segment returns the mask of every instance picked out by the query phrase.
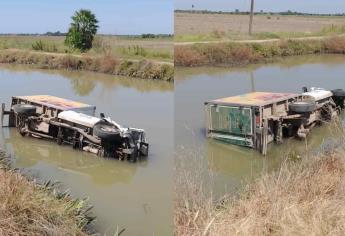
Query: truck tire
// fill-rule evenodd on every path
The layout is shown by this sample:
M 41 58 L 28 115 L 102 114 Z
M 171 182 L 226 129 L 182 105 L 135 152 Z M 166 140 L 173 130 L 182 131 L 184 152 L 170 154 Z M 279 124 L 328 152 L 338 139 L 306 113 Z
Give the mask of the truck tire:
M 17 104 L 12 107 L 12 109 L 13 109 L 15 113 L 22 115 L 32 115 L 36 113 L 36 107 L 32 105 L 26 104 Z
M 93 128 L 93 135 L 103 140 L 108 141 L 118 140 L 120 137 L 121 139 L 119 130 L 114 127 L 113 125 L 106 122 L 100 122 L 96 124 L 95 124 Z
M 315 102 L 311 101 L 298 101 L 300 102 L 296 102 L 289 104 L 289 110 L 296 113 L 304 113 L 311 112 L 315 110 L 316 106 Z
M 333 93 L 333 97 L 340 97 L 344 98 L 345 96 L 345 90 L 341 89 L 337 89 L 330 91 Z

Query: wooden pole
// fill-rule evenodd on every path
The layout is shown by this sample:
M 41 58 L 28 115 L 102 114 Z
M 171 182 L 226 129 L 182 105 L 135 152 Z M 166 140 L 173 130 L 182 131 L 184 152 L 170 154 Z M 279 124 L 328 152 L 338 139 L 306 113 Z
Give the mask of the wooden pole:
M 253 22 L 254 8 L 254 0 L 251 0 L 250 16 L 249 27 L 249 35 L 252 35 L 252 26 Z

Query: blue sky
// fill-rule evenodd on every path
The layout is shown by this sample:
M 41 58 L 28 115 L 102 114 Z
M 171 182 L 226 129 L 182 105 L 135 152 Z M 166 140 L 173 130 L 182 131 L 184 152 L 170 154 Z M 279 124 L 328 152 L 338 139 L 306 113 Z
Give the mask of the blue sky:
M 131 34 L 154 33 L 173 33 L 173 0 L 76 0 L 0 0 L 0 33 L 44 33 L 48 31 L 58 31 L 66 32 L 70 23 L 70 18 L 76 10 L 83 8 L 88 9 L 95 13 L 99 21 L 99 33 L 112 34 Z
M 280 0 L 255 0 L 256 7 L 255 8 L 256 11 L 264 10 L 265 11 L 283 11 L 290 10 L 302 12 L 319 13 L 345 13 L 345 0 Z M 245 11 L 249 10 L 250 0 L 175 0 L 175 9 L 191 9 L 192 4 L 194 4 L 196 9 L 202 10 L 206 9 L 211 10 L 233 11 L 236 9 L 245 10 Z

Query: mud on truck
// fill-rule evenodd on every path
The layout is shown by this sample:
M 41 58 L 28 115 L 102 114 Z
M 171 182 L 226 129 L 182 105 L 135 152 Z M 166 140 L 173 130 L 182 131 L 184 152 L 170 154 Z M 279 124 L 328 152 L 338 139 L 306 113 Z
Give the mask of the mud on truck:
M 144 130 L 136 128 L 127 128 L 123 127 L 110 118 L 106 118 L 102 112 L 99 117 L 95 117 L 95 113 L 96 107 L 86 104 L 48 95 L 38 95 L 34 96 L 16 96 L 12 97 L 11 107 L 7 112 L 5 109 L 5 104 L 2 104 L 1 113 L 1 126 L 4 121 L 4 116 L 8 116 L 8 126 L 17 128 L 18 132 L 23 136 L 30 136 L 34 137 L 54 140 L 59 145 L 66 144 L 70 145 L 75 149 L 90 152 L 102 157 L 107 157 L 134 162 L 139 158 L 148 156 L 149 145 L 146 139 Z

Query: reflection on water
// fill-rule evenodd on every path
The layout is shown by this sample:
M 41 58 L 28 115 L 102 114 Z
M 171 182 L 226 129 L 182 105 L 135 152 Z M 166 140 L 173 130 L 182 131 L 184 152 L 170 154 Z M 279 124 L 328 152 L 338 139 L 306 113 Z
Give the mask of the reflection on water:
M 77 95 L 84 96 L 89 95 L 95 88 L 97 83 L 102 83 L 103 89 L 108 90 L 113 90 L 119 87 L 133 88 L 141 92 L 160 91 L 173 91 L 174 87 L 173 83 L 164 81 L 150 80 L 131 78 L 122 77 L 99 73 L 95 73 L 82 71 L 54 70 L 32 70 L 32 68 L 24 65 L 13 65 L 1 64 L 1 71 L 6 72 L 18 73 L 23 74 L 30 76 L 40 71 L 42 73 L 54 76 L 55 75 L 60 75 L 67 79 L 71 81 L 72 88 Z M 49 77 L 47 77 L 48 81 L 49 81 Z
M 327 55 L 325 56 L 308 56 L 288 58 L 278 63 L 254 65 L 237 68 L 175 68 L 175 145 L 178 150 L 181 146 L 193 148 L 202 147 L 206 157 L 201 159 L 213 174 L 216 193 L 221 194 L 234 191 L 243 181 L 253 178 L 263 171 L 269 171 L 278 167 L 288 154 L 301 155 L 307 150 L 316 151 L 326 138 L 334 135 L 328 126 L 313 129 L 312 133 L 305 142 L 293 139 L 285 140 L 282 145 L 269 144 L 269 151 L 266 157 L 251 149 L 231 145 L 205 138 L 204 125 L 203 103 L 208 100 L 256 91 L 281 92 L 300 92 L 303 86 L 310 87 L 314 86 L 328 89 L 345 88 L 345 56 Z
M 89 198 L 90 204 L 94 206 L 93 212 L 97 217 L 96 228 L 103 234 L 114 235 L 117 227 L 121 229 L 126 228 L 125 235 L 172 235 L 172 203 L 173 129 L 173 83 L 126 78 L 94 73 L 69 71 L 32 70 L 27 67 L 19 66 L 6 66 L 0 65 L 0 103 L 5 102 L 8 108 L 12 95 L 23 95 L 46 94 L 52 95 L 96 105 L 98 112 L 104 112 L 121 124 L 145 129 L 150 145 L 150 153 L 148 159 L 135 163 L 124 162 L 112 159 L 102 159 L 88 153 L 74 150 L 69 146 L 58 146 L 53 142 L 27 137 L 21 137 L 15 129 L 4 128 L 0 129 L 0 147 L 5 147 L 11 155 L 15 166 L 32 175 L 37 176 L 43 181 L 49 180 L 61 182 L 63 189 L 70 189 L 72 195 L 81 198 Z
M 147 160 L 143 160 L 134 165 L 127 162 L 117 162 L 116 165 L 112 165 L 112 160 L 100 158 L 89 153 L 83 152 L 76 154 L 79 151 L 74 150 L 69 146 L 64 146 L 52 145 L 51 141 L 39 140 L 28 137 L 23 138 L 15 129 L 4 129 L 3 132 L 3 137 L 9 154 L 16 157 L 15 162 L 15 166 L 28 169 L 36 166 L 42 159 L 57 167 L 66 171 L 79 173 L 90 177 L 94 184 L 101 186 L 110 186 L 116 183 L 130 183 L 136 172 L 136 170 L 139 166 L 143 167 L 147 167 Z

